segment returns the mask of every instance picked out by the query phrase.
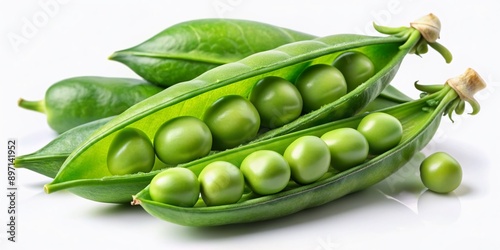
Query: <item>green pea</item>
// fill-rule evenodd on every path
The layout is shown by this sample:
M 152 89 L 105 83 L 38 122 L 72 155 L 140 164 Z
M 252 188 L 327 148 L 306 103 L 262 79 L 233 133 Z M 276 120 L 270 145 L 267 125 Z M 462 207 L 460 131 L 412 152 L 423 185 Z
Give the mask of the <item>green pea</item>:
M 296 84 L 297 88 L 301 95 L 303 100 L 303 107 L 305 112 L 307 112 L 318 109 L 324 105 L 335 101 L 347 93 L 347 89 L 346 82 L 342 74 L 339 70 L 332 66 L 324 64 L 318 64 L 309 67 L 303 71 L 297 79 Z
M 129 127 L 130 128 L 125 128 L 119 131 L 113 140 L 108 150 L 107 159 L 107 164 L 109 172 L 113 175 L 121 175 L 132 174 L 142 172 L 150 172 L 155 162 L 155 155 L 152 143 L 148 137 L 143 131 Z
M 200 185 L 196 175 L 191 170 L 184 168 L 169 168 L 156 175 L 151 181 L 149 188 L 149 192 L 152 200 L 163 203 L 177 206 L 188 207 L 194 206 L 198 200 L 200 193 Z
M 317 180 L 327 172 L 329 167 L 331 158 L 329 149 L 325 142 L 318 137 L 314 136 L 303 136 L 292 142 L 286 149 L 284 153 L 284 157 L 290 166 L 291 170 L 291 178 L 299 184 L 306 184 L 311 183 Z
M 289 165 L 282 155 L 270 150 L 260 150 L 252 153 L 245 157 L 241 164 L 240 168 L 244 175 L 247 183 L 254 192 L 262 195 L 266 195 L 276 193 L 284 189 L 290 180 L 291 172 Z
M 191 161 L 207 155 L 210 151 L 212 146 L 212 136 L 210 130 L 206 124 L 197 118 L 189 116 L 180 116 L 165 122 L 157 131 L 154 140 L 154 149 L 159 159 L 166 164 L 178 164 Z
M 261 121 L 261 125 L 268 128 L 275 128 L 286 124 L 294 120 L 299 117 L 302 111 L 303 104 L 301 96 L 295 85 L 280 77 L 270 76 L 261 80 L 254 86 L 250 95 L 250 100 L 255 106 L 260 115 Z
M 367 159 L 369 148 L 368 142 L 360 132 L 352 128 L 340 128 L 331 131 L 324 134 L 321 138 L 328 146 L 331 157 L 331 165 L 338 170 L 343 171 L 362 163 Z
M 430 190 L 434 192 L 441 193 L 447 193 L 451 192 L 457 188 L 460 184 L 462 180 L 462 170 L 460 165 L 458 161 L 448 154 L 443 152 L 437 152 L 427 157 L 420 165 L 420 173 L 421 179 L 424 185 Z
M 251 102 L 239 95 L 228 95 L 216 100 L 206 111 L 203 119 L 212 133 L 213 139 L 213 149 L 222 150 L 238 146 L 253 139 L 258 133 L 260 126 L 260 117 L 258 112 Z
M 358 126 L 357 130 L 363 134 L 367 140 L 369 145 L 369 149 L 370 153 L 375 154 L 380 154 L 385 152 L 399 144 L 402 138 L 403 130 L 401 123 L 398 119 L 391 115 L 385 113 L 377 112 L 376 113 L 372 113 L 364 117 L 360 122 Z
M 201 186 L 201 195 L 205 203 L 209 206 L 229 204 L 235 203 L 242 197 L 245 185 L 245 183 L 243 175 L 239 168 L 229 162 L 221 161 L 217 161 L 209 164 L 202 170 L 198 178 Z
M 349 92 L 353 90 L 358 86 L 370 78 L 375 74 L 375 67 L 372 61 L 365 55 L 359 52 L 353 51 L 344 53 L 337 57 L 333 63 L 333 66 L 337 68 L 343 75 L 345 79 L 347 86 L 347 91 Z

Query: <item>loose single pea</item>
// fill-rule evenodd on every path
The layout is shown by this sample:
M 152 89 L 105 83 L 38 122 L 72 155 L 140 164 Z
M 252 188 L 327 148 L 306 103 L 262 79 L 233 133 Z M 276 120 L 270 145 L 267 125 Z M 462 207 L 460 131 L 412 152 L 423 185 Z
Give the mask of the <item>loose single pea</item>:
M 462 170 L 460 165 L 458 161 L 448 154 L 443 152 L 437 152 L 427 157 L 420 165 L 420 173 L 421 179 L 424 185 L 430 190 L 434 192 L 441 193 L 448 193 L 456 189 L 460 185 L 462 178 Z
M 121 175 L 132 174 L 140 172 L 150 172 L 155 162 L 155 155 L 152 143 L 148 137 L 143 131 L 130 127 L 120 130 L 112 141 L 107 154 L 107 164 L 109 172 L 113 175 Z
M 403 130 L 402 126 L 399 120 L 393 116 L 385 113 L 379 112 L 375 112 L 377 113 L 372 113 L 364 117 L 360 122 L 358 126 L 357 130 L 363 134 L 367 140 L 369 145 L 369 149 L 370 153 L 375 154 L 379 154 L 383 153 L 399 144 L 400 140 L 401 141 Z
M 177 206 L 188 207 L 194 206 L 198 200 L 200 193 L 200 185 L 196 175 L 190 170 L 186 168 L 169 168 L 156 175 L 151 181 L 149 188 L 149 192 L 152 200 L 163 203 Z
M 279 192 L 285 188 L 290 180 L 291 172 L 289 165 L 282 155 L 276 152 L 269 150 L 259 150 L 248 155 L 242 162 L 240 168 L 244 175 L 247 183 L 254 192 L 263 195 L 273 194 Z
M 303 71 L 297 79 L 296 84 L 297 88 L 301 95 L 303 100 L 303 107 L 305 112 L 307 112 L 318 109 L 324 105 L 335 101 L 347 93 L 347 87 L 346 82 L 341 72 L 336 68 L 332 66 L 324 64 L 318 64 L 309 67 Z
M 321 138 L 328 146 L 331 157 L 331 163 L 332 167 L 338 170 L 343 171 L 362 163 L 366 160 L 369 152 L 369 146 L 365 137 L 358 131 L 352 128 L 340 128 L 331 131 L 324 134 Z
M 367 56 L 362 53 L 354 51 L 344 53 L 337 57 L 333 63 L 333 66 L 337 68 L 343 75 L 345 79 L 347 86 L 347 91 L 349 92 L 353 90 L 358 86 L 370 78 L 375 74 L 375 67 L 372 61 Z
M 212 146 L 212 136 L 210 130 L 207 125 L 196 117 L 186 116 L 180 116 L 172 119 L 164 123 L 158 130 L 155 135 L 154 142 L 154 149 L 159 159 L 166 164 L 178 164 L 191 161 L 207 155 L 210 151 Z
M 301 96 L 295 85 L 282 78 L 273 76 L 269 76 L 257 82 L 253 88 L 249 99 L 255 106 L 260 115 L 261 121 L 261 125 L 268 128 L 274 128 L 279 127 L 292 121 L 299 117 L 302 111 L 303 103 Z
M 284 157 L 290 166 L 291 170 L 291 178 L 299 184 L 306 184 L 311 183 L 317 180 L 327 172 L 329 167 L 331 158 L 329 149 L 325 142 L 318 137 L 314 136 L 304 136 L 297 139 L 288 146 L 285 151 Z
M 242 197 L 245 185 L 243 174 L 238 167 L 228 162 L 222 161 L 217 161 L 209 164 L 202 170 L 198 178 L 201 186 L 201 195 L 206 205 L 211 206 L 229 204 L 235 203 Z
M 260 127 L 260 117 L 258 112 L 251 102 L 239 95 L 229 95 L 220 98 L 213 103 L 206 111 L 203 119 L 212 133 L 213 139 L 213 149 L 222 150 L 238 146 L 253 139 L 257 134 Z

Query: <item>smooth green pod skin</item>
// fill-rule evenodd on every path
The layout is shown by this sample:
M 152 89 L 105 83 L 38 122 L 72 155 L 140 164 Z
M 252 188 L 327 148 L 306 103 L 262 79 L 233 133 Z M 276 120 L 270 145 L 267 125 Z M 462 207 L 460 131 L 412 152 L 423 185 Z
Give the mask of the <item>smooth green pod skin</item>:
M 149 192 L 152 198 L 156 201 L 177 206 L 188 207 L 194 206 L 197 201 L 200 194 L 200 184 L 195 174 L 187 168 L 170 168 L 155 176 L 151 182 Z
M 396 73 L 404 57 L 410 52 L 412 45 L 417 43 L 420 38 L 418 31 L 408 27 L 408 32 L 418 36 L 399 36 L 373 37 L 358 35 L 337 35 L 306 41 L 291 43 L 269 51 L 254 54 L 240 61 L 223 65 L 209 71 L 190 81 L 175 85 L 144 101 L 135 105 L 104 126 L 70 155 L 54 180 L 44 188 L 47 193 L 65 189 L 85 198 L 97 201 L 122 203 L 130 201 L 131 194 L 125 191 L 144 185 L 144 180 L 152 178 L 157 172 L 153 171 L 148 174 L 139 174 L 121 178 L 109 178 L 109 174 L 104 169 L 102 160 L 105 155 L 101 148 L 106 148 L 118 129 L 128 126 L 140 128 L 149 135 L 153 134 L 165 120 L 182 115 L 189 115 L 201 118 L 209 105 L 219 98 L 229 94 L 247 97 L 256 82 L 266 76 L 273 75 L 292 81 L 307 67 L 313 64 L 330 63 L 342 52 L 355 49 L 368 56 L 377 67 L 377 73 L 369 80 L 338 100 L 310 113 L 303 115 L 285 126 L 274 129 L 258 135 L 258 138 L 248 143 L 254 143 L 326 122 L 350 116 L 360 111 L 384 89 Z M 84 172 L 84 166 L 92 168 Z
M 55 177 L 61 167 L 72 151 L 76 149 L 78 145 L 82 143 L 95 131 L 109 121 L 112 117 L 108 117 L 95 121 L 80 125 L 63 133 L 43 147 L 35 152 L 28 154 L 16 157 L 15 163 L 15 167 L 27 169 L 41 174 L 51 178 Z M 382 93 L 365 108 L 363 112 L 368 111 L 374 111 L 400 104 L 412 100 L 390 84 L 389 85 Z M 158 158 L 155 162 L 155 169 L 162 169 L 169 166 L 162 163 Z
M 65 161 L 72 151 L 77 148 L 77 146 L 83 142 L 94 132 L 112 119 L 112 117 L 108 117 L 84 124 L 71 129 L 61 134 L 42 148 L 32 153 L 16 157 L 15 162 L 15 168 L 24 168 L 41 174 L 51 178 L 54 178 Z
M 164 30 L 151 38 L 136 46 L 128 49 L 115 52 L 109 59 L 123 63 L 144 79 L 160 86 L 167 87 L 183 81 L 191 80 L 208 70 L 227 63 L 234 62 L 257 52 L 269 50 L 288 43 L 316 38 L 315 36 L 292 30 L 254 21 L 231 19 L 201 19 L 184 22 L 174 25 Z
M 168 121 L 162 125 L 156 133 L 153 141 L 155 152 L 159 159 L 165 163 L 171 165 L 181 164 L 207 155 L 210 151 L 212 147 L 212 135 L 210 130 L 206 124 L 197 118 L 188 116 L 181 116 Z
M 332 167 L 340 171 L 344 171 L 362 163 L 367 159 L 369 151 L 369 146 L 365 137 L 355 129 L 351 128 L 343 128 L 330 131 L 321 136 L 321 139 L 327 144 L 331 157 L 331 163 Z
M 325 142 L 318 137 L 314 136 L 303 136 L 292 142 L 286 149 L 283 155 L 285 159 L 288 163 L 291 169 L 291 178 L 296 182 L 300 184 L 309 184 L 319 179 L 327 172 L 330 165 L 331 156 L 330 155 L 329 149 Z
M 317 109 L 329 103 L 336 101 L 347 93 L 347 86 L 344 78 L 342 74 L 339 70 L 332 66 L 324 64 L 318 64 L 306 68 L 299 76 L 295 84 L 303 99 L 303 108 L 306 113 Z
M 145 133 L 135 128 L 126 128 L 121 130 L 113 140 L 108 151 L 107 160 L 108 171 L 113 175 L 125 175 L 143 172 L 146 173 L 151 171 L 155 162 L 155 152 L 152 143 Z
M 346 52 L 338 57 L 333 63 L 333 66 L 337 68 L 341 72 L 345 79 L 347 86 L 347 91 L 351 91 L 361 84 L 365 81 L 372 77 L 375 72 L 375 67 L 369 58 L 362 54 L 358 52 Z
M 206 111 L 203 116 L 203 120 L 211 131 L 213 139 L 213 149 L 218 150 L 223 150 L 238 146 L 251 140 L 257 135 L 260 127 L 260 117 L 258 111 L 250 101 L 239 95 L 228 95 L 220 98 L 213 103 Z
M 217 161 L 209 164 L 203 169 L 199 175 L 198 179 L 200 183 L 201 191 L 201 196 L 206 205 L 212 206 L 236 203 L 243 195 L 245 185 L 244 176 L 237 166 L 224 161 Z
M 297 89 L 293 84 L 286 80 L 278 77 L 269 76 L 257 82 L 253 88 L 249 98 L 256 108 L 261 118 L 261 126 L 268 128 L 274 128 L 282 126 L 298 118 L 302 112 L 303 104 L 302 97 Z
M 343 172 L 330 171 L 318 181 L 311 184 L 301 186 L 289 185 L 285 191 L 273 195 L 263 196 L 246 196 L 236 204 L 212 207 L 196 206 L 189 209 L 157 203 L 151 200 L 148 194 L 148 186 L 136 195 L 133 204 L 140 204 L 147 212 L 156 217 L 170 222 L 188 226 L 199 226 L 203 227 L 239 223 L 253 222 L 281 217 L 327 203 L 346 195 L 369 187 L 388 177 L 406 163 L 430 141 L 437 130 L 446 107 L 457 98 L 456 94 L 444 97 L 443 92 L 436 95 L 430 95 L 421 99 L 399 105 L 380 111 L 396 117 L 400 120 L 404 128 L 403 139 L 396 147 L 363 163 Z M 259 150 L 264 150 L 272 148 L 279 153 L 283 152 L 289 143 L 300 137 L 307 135 L 319 136 L 334 129 L 350 127 L 355 129 L 366 114 L 361 114 L 356 116 L 321 125 L 238 148 L 232 149 L 206 158 L 202 160 L 189 163 L 184 166 L 195 172 L 201 171 L 206 163 L 222 158 L 237 165 L 244 156 Z
M 375 112 L 370 114 L 363 119 L 360 123 L 357 129 L 366 139 L 369 145 L 369 150 L 371 154 L 380 154 L 392 148 L 398 144 L 401 140 L 403 132 L 403 128 L 399 120 L 394 117 L 384 113 L 379 113 Z
M 291 170 L 289 165 L 282 155 L 272 150 L 260 150 L 252 153 L 245 157 L 241 163 L 240 169 L 245 177 L 246 182 L 255 193 L 262 195 L 267 195 L 279 192 L 287 186 L 291 176 Z
M 437 193 L 447 193 L 451 192 L 457 188 L 460 184 L 462 180 L 462 169 L 459 162 L 450 155 L 444 152 L 437 152 L 430 155 L 421 162 L 420 169 L 420 173 L 421 179 L 424 185 L 430 190 Z
M 50 86 L 46 91 L 44 100 L 40 101 L 27 101 L 20 98 L 18 105 L 23 108 L 41 112 L 46 114 L 49 126 L 57 132 L 62 133 L 74 127 L 96 120 L 107 117 L 118 115 L 133 105 L 145 99 L 158 93 L 163 89 L 142 80 L 126 78 L 120 78 L 89 76 L 83 76 L 65 79 Z

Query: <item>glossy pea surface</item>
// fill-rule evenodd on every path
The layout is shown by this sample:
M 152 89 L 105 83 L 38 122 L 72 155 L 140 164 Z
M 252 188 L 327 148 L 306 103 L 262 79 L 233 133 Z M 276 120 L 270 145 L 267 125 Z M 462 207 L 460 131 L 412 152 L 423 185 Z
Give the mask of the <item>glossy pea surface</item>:
M 351 51 L 344 53 L 335 59 L 333 66 L 337 68 L 343 75 L 345 79 L 347 86 L 347 91 L 349 92 L 353 90 L 358 86 L 370 78 L 375 74 L 375 67 L 372 61 L 365 55 L 359 52 Z
M 420 168 L 420 176 L 423 183 L 428 189 L 434 192 L 441 193 L 447 193 L 451 192 L 457 188 L 460 184 L 462 180 L 462 169 L 460 163 L 450 155 L 446 153 L 442 152 L 437 152 L 430 155 L 421 163 Z
M 229 95 L 220 98 L 213 103 L 206 111 L 203 119 L 212 133 L 213 141 L 213 149 L 222 150 L 235 147 L 249 141 L 255 137 L 260 127 L 260 117 L 258 112 L 252 103 L 243 97 L 236 95 Z
M 291 178 L 299 184 L 306 184 L 311 183 L 317 180 L 327 172 L 330 165 L 331 156 L 328 147 L 324 141 L 318 137 L 314 136 L 303 136 L 292 142 L 286 149 L 284 153 L 284 157 L 290 166 L 291 170 Z
M 170 168 L 156 175 L 151 181 L 149 191 L 151 198 L 155 201 L 176 206 L 191 207 L 195 205 L 198 200 L 200 193 L 200 185 L 196 175 L 191 170 L 184 168 Z
M 243 175 L 239 168 L 229 162 L 221 161 L 217 161 L 209 164 L 202 170 L 198 178 L 201 186 L 201 196 L 206 205 L 210 206 L 236 203 L 241 198 L 243 194 L 245 184 Z
M 261 120 L 261 125 L 268 128 L 274 128 L 282 126 L 294 120 L 299 117 L 302 111 L 303 103 L 301 95 L 295 86 L 290 82 L 282 78 L 273 76 L 269 76 L 261 80 L 254 86 L 250 95 L 250 100 L 259 112 Z
M 207 155 L 210 151 L 212 146 L 212 136 L 210 130 L 206 124 L 197 118 L 189 116 L 180 116 L 172 119 L 164 123 L 158 130 L 155 135 L 154 142 L 155 151 L 159 159 L 166 164 L 178 164 L 188 162 Z
M 343 171 L 362 163 L 366 160 L 369 152 L 369 146 L 365 137 L 358 131 L 352 128 L 340 128 L 331 131 L 324 134 L 321 138 L 327 145 L 329 149 L 331 157 L 331 163 L 332 167 L 338 170 Z
M 266 195 L 276 193 L 284 189 L 290 180 L 291 172 L 289 165 L 282 155 L 270 150 L 260 150 L 252 153 L 245 157 L 241 164 L 240 168 L 244 175 L 247 183 L 254 192 L 262 195 Z
M 383 153 L 399 144 L 402 138 L 403 130 L 401 123 L 398 119 L 391 115 L 385 113 L 379 112 L 375 112 L 377 113 L 372 113 L 364 117 L 360 122 L 358 126 L 357 130 L 362 133 L 367 140 L 369 145 L 369 149 L 370 153 L 375 154 L 379 154 Z
M 140 130 L 133 128 L 124 128 L 117 133 L 110 146 L 107 155 L 107 164 L 109 172 L 113 175 L 121 175 L 132 174 L 142 172 L 150 172 L 155 162 L 155 155 L 152 143 L 151 142 L 145 133 Z
M 303 108 L 305 112 L 307 112 L 318 109 L 324 105 L 335 101 L 347 93 L 347 87 L 346 82 L 341 72 L 333 66 L 324 64 L 319 64 L 308 67 L 304 70 L 297 79 L 295 84 L 301 95 L 303 100 Z

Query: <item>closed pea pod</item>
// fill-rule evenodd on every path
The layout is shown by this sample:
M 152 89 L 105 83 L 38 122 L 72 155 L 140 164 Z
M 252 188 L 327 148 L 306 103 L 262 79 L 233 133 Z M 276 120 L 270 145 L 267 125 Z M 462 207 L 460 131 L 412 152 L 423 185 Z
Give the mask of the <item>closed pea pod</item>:
M 167 28 L 146 41 L 134 47 L 116 52 L 111 55 L 109 59 L 123 63 L 143 78 L 152 83 L 165 87 L 171 86 L 180 82 L 190 80 L 206 71 L 221 65 L 239 60 L 256 52 L 272 49 L 281 45 L 302 40 L 315 39 L 313 35 L 254 21 L 231 19 L 200 19 L 179 23 Z
M 155 133 L 160 125 L 171 118 L 188 115 L 201 118 L 209 106 L 215 101 L 223 96 L 232 95 L 248 96 L 253 86 L 264 77 L 271 75 L 292 81 L 306 68 L 312 65 L 330 63 L 341 53 L 354 49 L 367 55 L 377 66 L 377 73 L 365 83 L 336 101 L 304 115 L 287 124 L 258 135 L 251 143 L 262 141 L 297 130 L 355 114 L 376 97 L 394 76 L 402 60 L 411 50 L 414 45 L 421 39 L 420 32 L 413 28 L 405 28 L 394 35 L 383 37 L 371 37 L 359 35 L 337 35 L 306 41 L 291 43 L 269 51 L 254 54 L 242 60 L 215 68 L 190 81 L 175 85 L 148 99 L 132 107 L 99 130 L 70 155 L 53 182 L 45 186 L 45 191 L 49 193 L 66 188 L 76 194 L 89 199 L 108 202 L 126 202 L 132 194 L 124 192 L 141 185 L 155 174 L 131 176 L 125 179 L 117 178 L 104 178 L 109 176 L 107 172 L 102 170 L 102 148 L 106 148 L 118 129 L 129 126 L 139 127 L 149 135 Z M 91 158 L 95 161 L 90 169 L 83 170 L 83 166 L 88 166 L 87 161 Z M 128 185 L 122 189 L 120 185 Z
M 148 212 L 154 216 L 164 220 L 183 225 L 194 226 L 213 226 L 227 224 L 252 222 L 280 217 L 295 213 L 304 209 L 321 205 L 339 198 L 350 193 L 364 189 L 386 178 L 397 170 L 429 142 L 437 130 L 443 115 L 454 111 L 447 108 L 454 102 L 458 100 L 473 100 L 473 94 L 484 87 L 484 82 L 473 70 L 468 70 L 462 75 L 451 79 L 446 83 L 457 80 L 467 85 L 468 92 L 461 98 L 450 86 L 444 85 L 440 91 L 426 96 L 424 98 L 386 109 L 382 111 L 398 118 L 405 127 L 402 142 L 390 150 L 348 170 L 342 172 L 330 171 L 318 181 L 307 185 L 299 186 L 291 184 L 283 191 L 272 195 L 262 196 L 248 196 L 234 204 L 217 207 L 198 206 L 191 208 L 185 208 L 173 206 L 152 201 L 148 195 L 148 186 L 136 195 L 133 204 L 139 204 Z M 195 172 L 201 171 L 205 165 L 204 161 L 213 161 L 221 158 L 234 163 L 241 161 L 242 157 L 258 150 L 263 150 L 271 148 L 282 153 L 288 145 L 298 138 L 306 136 L 317 136 L 336 129 L 349 127 L 354 129 L 367 114 L 356 116 L 310 128 L 230 150 L 208 157 L 201 161 L 188 163 L 185 167 Z M 478 109 L 477 103 L 471 101 L 474 111 Z
M 44 100 L 38 101 L 27 101 L 23 99 L 19 100 L 18 105 L 23 108 L 41 112 L 46 114 L 49 126 L 57 132 L 61 133 L 79 125 L 99 119 L 117 115 L 121 113 L 133 105 L 155 94 L 159 93 L 162 89 L 145 81 L 136 79 L 89 76 L 80 76 L 66 79 L 56 82 L 47 89 Z

